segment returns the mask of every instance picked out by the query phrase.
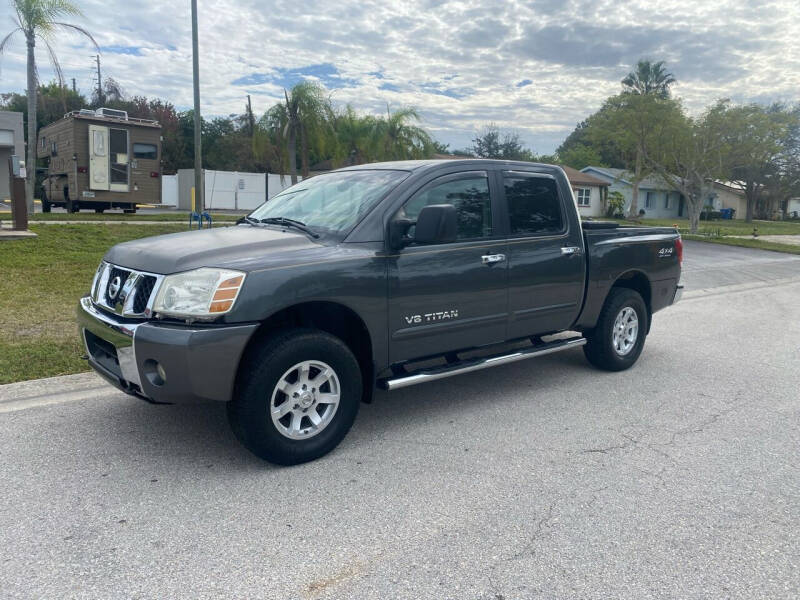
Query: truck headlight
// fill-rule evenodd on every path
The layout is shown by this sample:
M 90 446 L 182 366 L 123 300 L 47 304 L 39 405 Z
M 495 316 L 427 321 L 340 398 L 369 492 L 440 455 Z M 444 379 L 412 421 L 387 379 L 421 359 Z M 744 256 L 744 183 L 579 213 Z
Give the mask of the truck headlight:
M 193 319 L 210 319 L 226 313 L 232 309 L 247 274 L 239 271 L 211 268 L 199 268 L 194 270 L 167 276 L 163 279 L 153 305 L 153 312 L 166 316 Z

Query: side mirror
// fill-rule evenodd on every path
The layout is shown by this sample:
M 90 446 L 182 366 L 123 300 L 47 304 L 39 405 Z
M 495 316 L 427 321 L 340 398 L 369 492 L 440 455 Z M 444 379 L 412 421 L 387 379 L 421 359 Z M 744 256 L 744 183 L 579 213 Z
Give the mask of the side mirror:
M 454 242 L 456 238 L 457 225 L 456 210 L 452 204 L 441 204 L 437 205 L 429 205 L 422 208 L 417 219 L 413 241 L 422 244 L 433 244 Z
M 390 222 L 389 229 L 389 244 L 393 251 L 399 250 L 413 241 L 407 237 L 408 230 L 416 223 L 412 220 L 407 218 L 399 218 Z

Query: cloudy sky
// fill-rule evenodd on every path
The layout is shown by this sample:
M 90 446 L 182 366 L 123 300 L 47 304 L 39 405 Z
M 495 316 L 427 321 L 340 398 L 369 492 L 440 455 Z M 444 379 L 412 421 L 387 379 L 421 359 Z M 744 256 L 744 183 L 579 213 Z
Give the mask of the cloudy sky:
M 763 101 L 800 99 L 800 2 L 793 0 L 766 2 L 739 0 L 601 0 L 589 2 L 575 0 L 485 1 L 405 0 L 268 1 L 246 0 L 200 0 L 202 110 L 205 116 L 243 112 L 246 94 L 252 94 L 253 109 L 260 114 L 282 95 L 282 89 L 304 78 L 316 79 L 332 91 L 334 101 L 375 113 L 406 105 L 417 106 L 433 136 L 457 149 L 468 146 L 475 132 L 489 121 L 516 131 L 536 153 L 551 152 L 578 122 L 598 108 L 604 98 L 620 90 L 619 81 L 640 56 L 665 61 L 680 83 L 673 89 L 695 113 L 719 97 Z M 84 10 L 85 18 L 77 21 L 93 33 L 100 47 L 103 74 L 114 77 L 128 94 L 160 96 L 184 110 L 192 104 L 190 3 L 152 0 L 74 0 Z M 67 78 L 76 77 L 78 87 L 88 94 L 93 84 L 93 47 L 72 34 L 62 34 L 55 45 Z M 18 36 L 1 60 L 0 91 L 23 91 L 25 86 L 24 39 Z M 0 0 L 0 36 L 13 28 L 9 0 Z M 42 79 L 52 78 L 45 50 L 38 50 Z

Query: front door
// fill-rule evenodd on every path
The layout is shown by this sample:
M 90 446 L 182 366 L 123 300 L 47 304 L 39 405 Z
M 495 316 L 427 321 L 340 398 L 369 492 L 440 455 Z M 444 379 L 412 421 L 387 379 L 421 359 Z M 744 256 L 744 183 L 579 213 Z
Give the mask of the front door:
M 503 187 L 508 218 L 509 304 L 509 337 L 524 337 L 567 329 L 576 320 L 581 308 L 585 282 L 585 263 L 582 234 L 577 219 L 569 217 L 565 211 L 566 202 L 574 203 L 572 197 L 562 199 L 555 179 L 551 175 L 521 172 L 504 172 Z
M 457 238 L 456 242 L 434 245 L 409 245 L 388 259 L 390 362 L 398 362 L 501 341 L 505 340 L 507 317 L 507 245 L 496 226 L 497 198 L 491 192 L 487 172 L 473 171 L 442 176 L 430 182 L 407 201 L 396 216 L 415 219 L 424 206 L 434 204 L 453 204 L 457 211 Z

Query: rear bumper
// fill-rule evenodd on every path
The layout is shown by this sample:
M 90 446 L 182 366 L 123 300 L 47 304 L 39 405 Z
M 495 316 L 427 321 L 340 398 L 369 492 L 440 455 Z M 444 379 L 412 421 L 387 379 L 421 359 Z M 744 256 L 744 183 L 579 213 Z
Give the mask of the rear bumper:
M 227 401 L 231 399 L 240 357 L 258 324 L 231 325 L 227 326 L 187 326 L 150 322 L 131 322 L 117 318 L 95 307 L 88 296 L 80 300 L 77 312 L 77 319 L 80 334 L 85 346 L 89 365 L 113 385 L 125 392 L 158 402 L 190 402 L 200 400 Z

